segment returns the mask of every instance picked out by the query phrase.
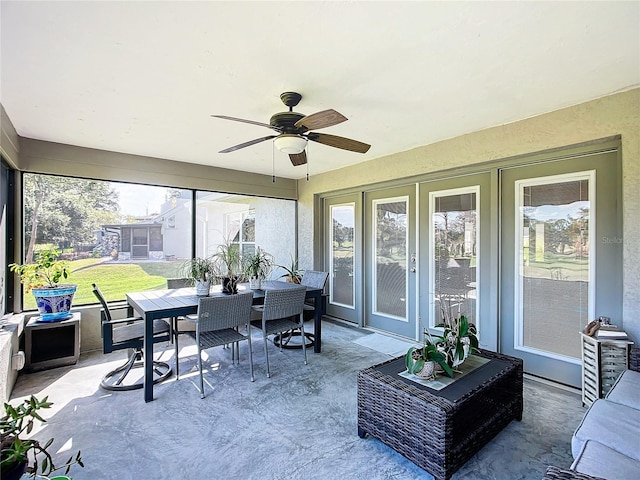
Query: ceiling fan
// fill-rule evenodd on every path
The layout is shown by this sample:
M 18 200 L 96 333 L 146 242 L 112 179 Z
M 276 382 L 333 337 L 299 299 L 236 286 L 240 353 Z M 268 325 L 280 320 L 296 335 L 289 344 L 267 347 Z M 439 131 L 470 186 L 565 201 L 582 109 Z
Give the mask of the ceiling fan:
M 305 149 L 308 140 L 341 149 L 365 154 L 369 150 L 370 145 L 348 138 L 309 131 L 329 127 L 343 122 L 348 119 L 333 109 L 324 110 L 307 116 L 293 111 L 293 107 L 297 106 L 303 96 L 295 92 L 284 92 L 280 96 L 283 103 L 288 107 L 290 111 L 277 113 L 272 116 L 268 124 L 260 122 L 221 115 L 212 115 L 212 117 L 252 124 L 266 127 L 276 131 L 278 135 L 270 135 L 245 142 L 220 151 L 219 153 L 228 153 L 274 138 L 274 144 L 280 151 L 289 155 L 291 162 L 295 166 L 307 163 Z

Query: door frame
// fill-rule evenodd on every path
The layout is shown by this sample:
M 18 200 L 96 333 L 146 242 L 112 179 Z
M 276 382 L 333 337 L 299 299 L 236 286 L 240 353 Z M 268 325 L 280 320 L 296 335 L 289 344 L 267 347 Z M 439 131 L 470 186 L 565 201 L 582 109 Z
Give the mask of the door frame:
M 511 240 L 515 239 L 516 217 L 516 181 L 524 179 L 543 179 L 574 172 L 582 173 L 594 170 L 596 195 L 591 207 L 596 212 L 601 212 L 589 234 L 591 254 L 595 251 L 595 271 L 590 273 L 590 279 L 595 278 L 594 285 L 589 285 L 588 291 L 594 293 L 594 306 L 587 321 L 602 315 L 610 317 L 613 323 L 620 324 L 622 312 L 622 244 L 606 242 L 607 238 L 622 238 L 622 211 L 618 207 L 621 203 L 621 192 L 618 187 L 621 181 L 621 162 L 618 146 L 609 149 L 594 148 L 590 151 L 569 152 L 561 158 L 553 158 L 545 162 L 529 163 L 501 169 L 499 190 L 501 195 L 500 282 L 500 318 L 514 318 L 511 323 L 501 322 L 500 335 L 500 352 L 523 358 L 525 372 L 577 388 L 581 387 L 581 359 L 550 354 L 536 354 L 527 349 L 517 348 L 517 325 L 514 317 L 517 297 L 514 268 L 518 262 L 516 248 Z M 579 329 L 576 329 L 575 341 L 579 341 Z
M 364 239 L 364 288 L 364 326 L 407 338 L 418 339 L 420 334 L 420 326 L 417 320 L 417 286 L 416 263 L 419 256 L 417 238 L 417 212 L 418 204 L 417 199 L 418 191 L 417 184 L 406 185 L 368 191 L 364 193 L 363 211 L 365 220 L 363 225 Z M 406 219 L 407 223 L 405 287 L 405 319 L 382 312 L 378 312 L 374 304 L 376 298 L 374 284 L 377 275 L 373 270 L 378 268 L 375 262 L 374 239 L 375 234 L 372 230 L 375 223 L 374 218 L 376 211 L 373 207 L 374 203 L 384 200 L 392 201 L 398 199 L 406 199 L 407 205 Z
M 357 193 L 338 195 L 324 198 L 322 204 L 323 218 L 331 222 L 331 207 L 335 206 L 352 204 L 354 208 L 354 237 L 353 241 L 354 255 L 353 288 L 354 306 L 352 307 L 331 303 L 331 290 L 333 286 L 333 271 L 331 263 L 332 257 L 331 253 L 332 245 L 332 227 L 323 223 L 322 269 L 330 273 L 327 285 L 329 296 L 327 303 L 327 314 L 356 324 L 361 327 L 364 323 L 363 316 L 362 287 L 363 268 L 362 225 L 362 194 Z
M 420 241 L 420 271 L 427 272 L 426 276 L 419 275 L 420 288 L 419 297 L 419 312 L 421 323 L 430 326 L 431 333 L 437 334 L 441 332 L 432 328 L 432 292 L 434 265 L 432 252 L 434 248 L 431 236 L 431 227 L 433 208 L 431 200 L 433 194 L 455 194 L 464 192 L 477 191 L 476 208 L 478 212 L 477 239 L 479 246 L 477 257 L 478 266 L 477 275 L 478 283 L 477 294 L 477 325 L 481 348 L 497 351 L 498 345 L 498 294 L 492 286 L 498 274 L 497 215 L 497 196 L 494 185 L 497 177 L 493 171 L 484 170 L 470 175 L 457 176 L 420 183 L 419 200 L 419 212 L 426 215 L 427 222 L 419 221 L 418 237 Z M 422 287 L 423 283 L 427 284 L 426 291 Z

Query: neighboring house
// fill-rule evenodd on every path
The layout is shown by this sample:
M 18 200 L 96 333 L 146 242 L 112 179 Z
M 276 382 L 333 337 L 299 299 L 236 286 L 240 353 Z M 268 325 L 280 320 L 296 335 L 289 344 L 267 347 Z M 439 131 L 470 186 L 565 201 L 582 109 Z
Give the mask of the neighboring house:
M 165 256 L 163 248 L 163 244 L 162 225 L 153 223 L 138 223 L 136 224 L 102 225 L 103 231 L 107 237 L 115 236 L 118 238 L 117 255 L 117 260 L 123 261 L 148 259 L 157 260 L 163 260 Z
M 117 260 L 121 261 L 136 260 L 169 260 L 177 258 L 188 258 L 190 254 L 190 244 L 184 240 L 189 237 L 190 221 L 190 198 L 184 198 L 173 196 L 163 203 L 159 214 L 138 223 L 132 223 L 109 225 L 102 225 L 99 241 L 111 237 L 117 237 Z
M 290 256 L 290 246 L 295 240 L 286 238 L 278 224 L 291 215 L 293 206 L 286 207 L 279 202 L 257 197 L 245 197 L 244 201 L 239 201 L 238 196 L 213 192 L 204 193 L 198 200 L 195 239 L 197 256 L 208 256 L 214 254 L 218 245 L 229 242 L 237 244 L 243 254 L 254 252 L 256 244 L 274 255 L 281 263 L 285 263 Z M 164 260 L 185 259 L 191 257 L 191 192 L 172 189 L 172 195 L 161 205 L 159 214 L 145 217 L 136 223 L 102 225 L 98 237 L 98 244 L 103 244 L 104 255 L 112 255 L 117 251 L 117 261 L 142 260 Z

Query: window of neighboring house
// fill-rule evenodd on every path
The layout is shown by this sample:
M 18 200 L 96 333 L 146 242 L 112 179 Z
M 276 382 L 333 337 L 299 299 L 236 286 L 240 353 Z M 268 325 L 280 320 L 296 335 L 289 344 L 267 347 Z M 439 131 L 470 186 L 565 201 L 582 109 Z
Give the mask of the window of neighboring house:
M 249 209 L 248 211 L 233 213 L 228 215 L 227 222 L 227 238 L 229 238 L 232 244 L 237 245 L 242 255 L 249 255 L 254 253 L 256 248 L 255 241 L 255 209 Z
M 54 247 L 70 262 L 71 274 L 65 282 L 79 285 L 72 304 L 77 305 L 96 303 L 91 284 L 98 284 L 109 302 L 124 300 L 128 292 L 165 288 L 167 278 L 181 277 L 181 265 L 192 256 L 195 243 L 197 256 L 211 256 L 227 235 L 247 252 L 259 245 L 274 255 L 278 263 L 286 264 L 295 251 L 296 240 L 295 236 L 296 214 L 295 201 L 208 192 L 197 192 L 196 209 L 192 206 L 193 190 L 48 175 L 23 173 L 24 233 L 23 258 L 33 259 L 38 250 Z M 24 310 L 35 309 L 34 296 L 30 294 L 22 296 Z M 193 211 L 196 217 L 196 232 L 192 231 Z
M 163 239 L 161 227 L 152 227 L 149 231 L 149 249 L 152 251 L 163 251 Z

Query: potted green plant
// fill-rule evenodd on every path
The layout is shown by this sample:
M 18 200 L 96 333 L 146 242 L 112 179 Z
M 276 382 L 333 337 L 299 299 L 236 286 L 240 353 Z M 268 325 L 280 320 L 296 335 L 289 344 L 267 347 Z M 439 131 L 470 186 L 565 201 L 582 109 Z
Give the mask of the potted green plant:
M 444 371 L 450 378 L 454 376 L 454 368 L 462 364 L 469 355 L 478 350 L 477 330 L 474 324 L 469 322 L 466 316 L 462 315 L 458 317 L 446 317 L 443 323 L 436 325 L 436 328 L 444 328 L 441 336 L 432 337 L 428 330 L 424 329 L 424 345 L 420 347 L 411 347 L 405 356 L 405 362 L 408 372 L 423 378 L 431 378 L 440 371 Z
M 270 273 L 274 264 L 274 257 L 270 254 L 258 246 L 256 250 L 253 254 L 243 256 L 242 261 L 243 273 L 249 280 L 251 290 L 252 289 L 262 289 L 262 282 Z
M 240 252 L 239 245 L 228 241 L 219 245 L 212 257 L 217 275 L 222 281 L 222 293 L 234 294 L 237 293 L 237 285 L 242 279 L 242 262 Z
M 439 343 L 442 339 L 439 337 L 433 338 L 425 328 L 423 345 L 420 347 L 410 347 L 405 356 L 405 362 L 408 373 L 413 374 L 421 378 L 430 379 L 434 377 L 437 372 L 436 364 L 449 376 L 453 378 L 453 371 L 448 362 L 448 358 L 446 353 L 439 349 Z
M 196 287 L 196 294 L 199 296 L 205 296 L 209 295 L 211 283 L 215 278 L 216 269 L 214 261 L 209 258 L 195 257 L 184 262 L 180 268 L 181 276 L 189 280 L 190 283 Z
M 280 265 L 276 265 L 286 271 L 278 278 L 286 278 L 286 282 L 298 284 L 301 282 L 304 271 L 299 269 L 297 259 L 294 259 L 292 255 L 290 266 Z
M 21 282 L 25 288 L 25 293 L 32 292 L 35 297 L 41 320 L 46 322 L 63 320 L 70 317 L 70 311 L 73 297 L 77 288 L 76 284 L 60 284 L 61 279 L 67 279 L 70 273 L 68 261 L 59 259 L 60 253 L 56 248 L 50 248 L 37 251 L 35 263 L 18 264 L 14 263 L 9 265 L 11 271 L 21 276 Z
M 3 404 L 7 416 L 0 419 L 0 477 L 4 480 L 17 480 L 25 473 L 34 478 L 38 475 L 48 475 L 57 470 L 65 469 L 65 476 L 69 471 L 71 466 L 75 464 L 84 467 L 79 450 L 75 456 L 71 456 L 63 465 L 56 465 L 52 456 L 48 450 L 54 440 L 53 438 L 42 444 L 37 439 L 25 437 L 34 429 L 34 421 L 47 422 L 39 415 L 38 410 L 50 408 L 52 403 L 48 401 L 48 396 L 39 401 L 36 397 L 32 396 L 15 407 L 7 403 Z
M 465 315 L 457 317 L 445 317 L 445 321 L 435 326 L 443 329 L 441 340 L 442 349 L 447 355 L 447 361 L 453 368 L 464 362 L 468 355 L 477 350 L 479 345 L 476 326 L 472 323 L 470 323 Z

